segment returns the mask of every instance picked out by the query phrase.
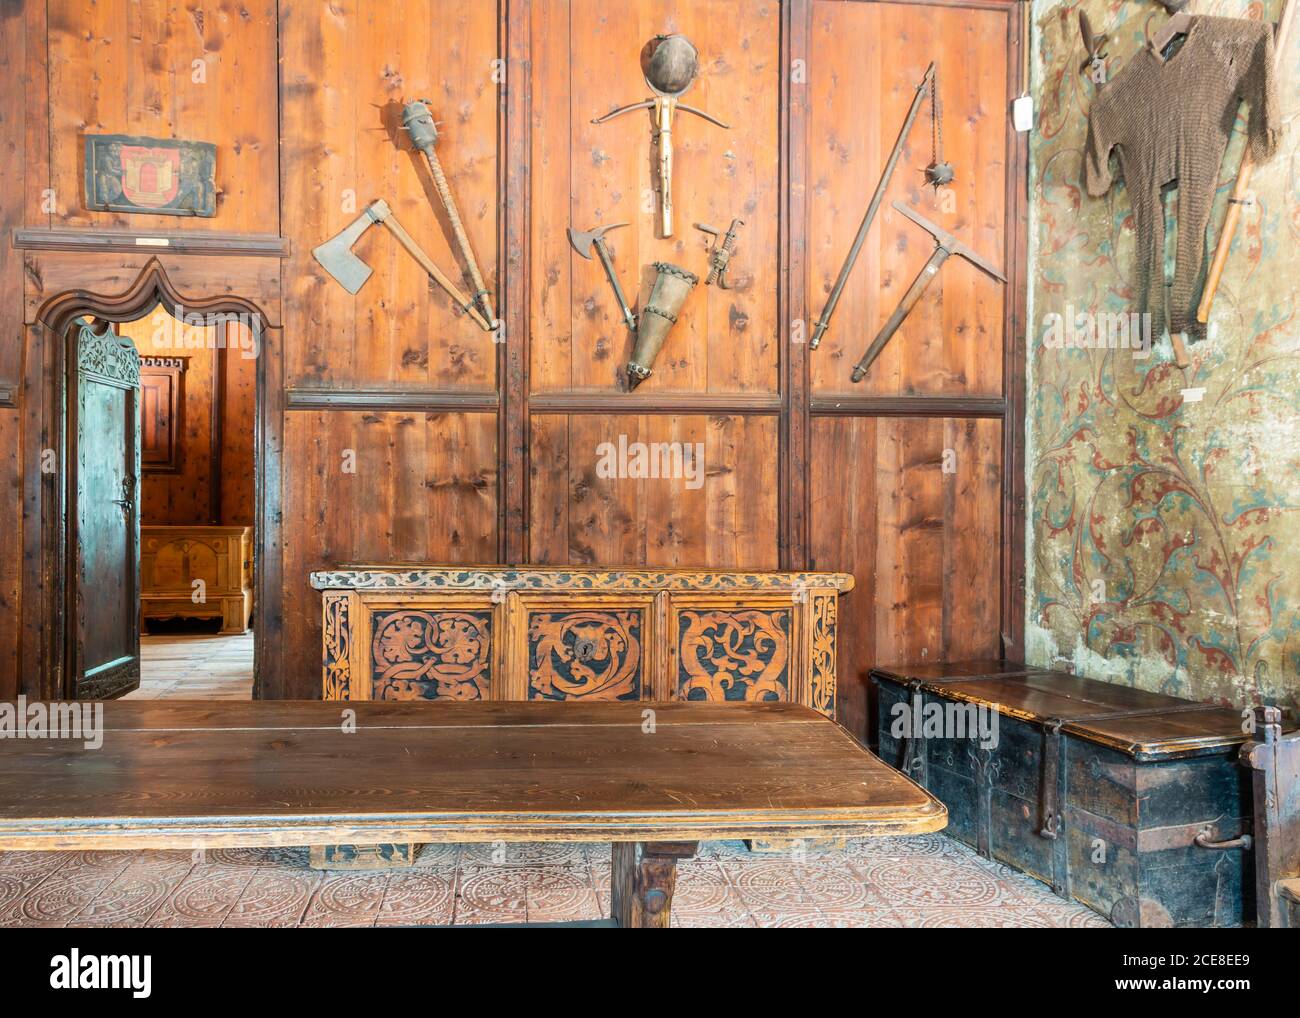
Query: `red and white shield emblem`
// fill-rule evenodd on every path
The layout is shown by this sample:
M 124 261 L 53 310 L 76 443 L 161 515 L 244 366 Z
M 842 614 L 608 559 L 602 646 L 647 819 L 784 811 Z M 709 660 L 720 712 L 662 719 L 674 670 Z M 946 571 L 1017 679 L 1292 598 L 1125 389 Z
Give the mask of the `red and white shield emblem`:
M 133 203 L 142 207 L 155 208 L 165 206 L 175 198 L 178 192 L 180 180 L 180 152 L 176 149 L 136 146 L 123 146 L 121 151 L 122 185 L 125 196 Z

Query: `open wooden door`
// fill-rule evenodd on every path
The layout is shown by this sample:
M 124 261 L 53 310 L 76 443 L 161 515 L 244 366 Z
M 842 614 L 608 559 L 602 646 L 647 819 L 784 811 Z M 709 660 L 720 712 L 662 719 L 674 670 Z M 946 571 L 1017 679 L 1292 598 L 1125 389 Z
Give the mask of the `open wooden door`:
M 74 530 L 70 536 L 68 656 L 76 699 L 114 698 L 138 687 L 140 679 L 139 547 L 140 399 L 140 357 L 131 342 L 116 335 L 109 324 L 99 329 L 79 318 L 75 325 L 75 364 L 69 393 L 70 493 L 69 519 Z

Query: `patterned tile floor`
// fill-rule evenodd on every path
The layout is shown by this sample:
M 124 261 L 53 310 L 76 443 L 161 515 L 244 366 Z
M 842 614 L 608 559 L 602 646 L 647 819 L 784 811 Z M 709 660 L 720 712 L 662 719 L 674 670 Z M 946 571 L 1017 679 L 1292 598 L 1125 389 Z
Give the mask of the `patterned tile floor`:
M 0 853 L 0 926 L 353 926 L 535 922 L 601 918 L 609 911 L 609 849 L 607 845 L 509 844 L 495 852 L 491 845 L 429 846 L 410 869 L 369 873 L 313 871 L 306 866 L 306 849 L 224 850 L 197 859 L 184 852 Z M 705 843 L 698 857 L 680 865 L 673 924 L 684 927 L 859 927 L 1053 927 L 1110 925 L 1090 910 L 1055 897 L 1045 885 L 981 858 L 951 839 L 937 835 L 852 841 L 840 852 L 811 852 L 801 861 L 782 855 L 748 853 L 739 842 Z

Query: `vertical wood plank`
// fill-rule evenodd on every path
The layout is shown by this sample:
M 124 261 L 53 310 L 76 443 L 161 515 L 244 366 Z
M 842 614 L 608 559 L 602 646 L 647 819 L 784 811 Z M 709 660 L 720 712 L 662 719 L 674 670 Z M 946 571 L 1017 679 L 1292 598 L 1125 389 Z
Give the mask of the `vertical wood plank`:
M 225 375 L 221 460 L 221 505 L 223 522 L 234 524 L 253 524 L 255 519 L 255 482 L 254 435 L 256 404 L 256 359 L 245 354 L 252 349 L 248 326 L 237 323 L 227 325 L 227 345 L 224 351 Z
M 324 384 L 331 374 L 341 378 L 358 377 L 352 340 L 359 304 L 325 272 L 311 255 L 311 249 L 345 225 L 345 220 L 369 200 L 366 191 L 358 185 L 356 169 L 357 123 L 354 103 L 350 101 L 349 38 L 357 17 L 354 0 L 342 0 L 330 5 L 291 5 L 280 13 L 282 153 L 281 182 L 283 215 L 296 242 L 285 266 L 286 329 L 295 340 L 288 348 L 285 367 L 286 385 Z M 365 239 L 358 254 L 367 258 L 372 254 L 373 238 Z M 367 304 L 375 296 L 365 290 Z
M 29 87 L 27 83 L 27 24 L 19 10 L 0 18 L 0 73 L 6 85 L 0 92 L 0 178 L 9 184 L 0 193 L 0 235 L 7 240 L 12 230 L 24 225 L 24 199 L 40 167 L 28 165 L 26 104 L 29 100 Z M 21 257 L 9 251 L 0 262 L 0 388 L 16 390 L 20 382 L 22 341 L 22 304 L 23 282 Z
M 546 110 L 532 126 L 528 156 L 530 192 L 539 198 L 531 207 L 529 246 L 531 297 L 529 312 L 533 379 L 552 388 L 568 388 L 572 383 L 571 331 L 573 315 L 571 287 L 579 285 L 594 309 L 606 292 L 597 288 L 605 282 L 597 263 L 579 261 L 565 234 L 570 225 L 579 230 L 589 229 L 591 210 L 576 206 L 588 196 L 575 193 L 572 185 L 569 111 L 573 103 L 570 61 L 570 4 L 565 0 L 555 0 L 532 8 L 531 75 L 520 87 L 536 94 Z M 613 359 L 608 341 L 597 352 L 607 360 Z M 608 238 L 611 244 L 620 245 L 617 231 Z M 571 196 L 559 203 L 554 196 Z
M 531 421 L 531 443 L 529 459 L 530 479 L 529 491 L 531 501 L 528 554 L 527 562 L 560 566 L 568 563 L 570 513 L 568 417 L 554 415 L 535 415 Z
M 1001 422 L 993 420 L 944 420 L 944 448 L 954 450 L 954 472 L 944 476 L 943 646 L 947 661 L 999 656 L 1001 607 L 998 592 L 1001 571 L 993 569 L 993 550 L 1001 547 Z
M 779 507 L 777 447 L 778 421 L 771 417 L 718 416 L 709 418 L 705 464 L 707 501 L 705 557 L 697 564 L 748 569 L 774 569 L 780 566 L 777 540 Z
M 19 567 L 22 554 L 22 503 L 20 485 L 20 418 L 17 410 L 0 410 L 0 493 L 0 700 L 13 700 L 22 691 L 19 679 L 19 650 L 21 634 L 21 571 Z
M 531 243 L 530 155 L 532 126 L 531 69 L 534 16 L 531 0 L 501 0 L 500 53 L 508 71 L 504 89 L 499 89 L 500 146 L 505 155 L 502 176 L 507 208 L 503 224 L 502 293 L 500 303 L 504 310 L 504 344 L 498 343 L 497 378 L 500 406 L 498 422 L 499 444 L 499 488 L 502 493 L 499 509 L 498 558 L 509 563 L 524 563 L 530 553 L 529 483 L 529 409 L 530 377 Z
M 1004 316 L 1008 323 L 1008 341 L 1003 344 L 1003 390 L 1008 404 L 1002 427 L 1002 522 L 1001 605 L 1002 653 L 1010 660 L 1024 660 L 1024 627 L 1026 607 L 1025 574 L 1025 532 L 1027 521 L 1025 490 L 1025 405 L 1028 257 L 1029 134 L 1009 133 L 1005 146 L 1008 221 L 1003 245 L 1009 283 L 1004 292 Z M 1015 4 L 1009 11 L 1006 39 L 1007 79 L 1015 92 L 1029 88 L 1025 60 L 1031 27 L 1025 22 L 1026 4 Z
M 868 728 L 866 670 L 883 659 L 877 650 L 880 631 L 875 615 L 878 592 L 876 561 L 879 500 L 877 489 L 877 418 L 814 418 L 811 428 L 810 525 L 810 568 L 817 570 L 838 569 L 854 573 L 856 587 L 839 602 L 837 682 L 837 714 L 839 722 L 855 734 L 864 735 Z M 852 481 L 846 484 L 846 472 Z

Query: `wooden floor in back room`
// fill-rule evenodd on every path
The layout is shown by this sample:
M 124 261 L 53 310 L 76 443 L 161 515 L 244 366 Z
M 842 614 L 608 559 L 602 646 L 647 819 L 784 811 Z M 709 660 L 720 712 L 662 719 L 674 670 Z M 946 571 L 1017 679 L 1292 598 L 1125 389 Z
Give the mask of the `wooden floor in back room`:
M 241 634 L 185 634 L 141 635 L 141 680 L 139 688 L 126 695 L 124 699 L 142 700 L 167 699 L 197 699 L 250 700 L 253 692 L 253 634 L 251 630 Z

